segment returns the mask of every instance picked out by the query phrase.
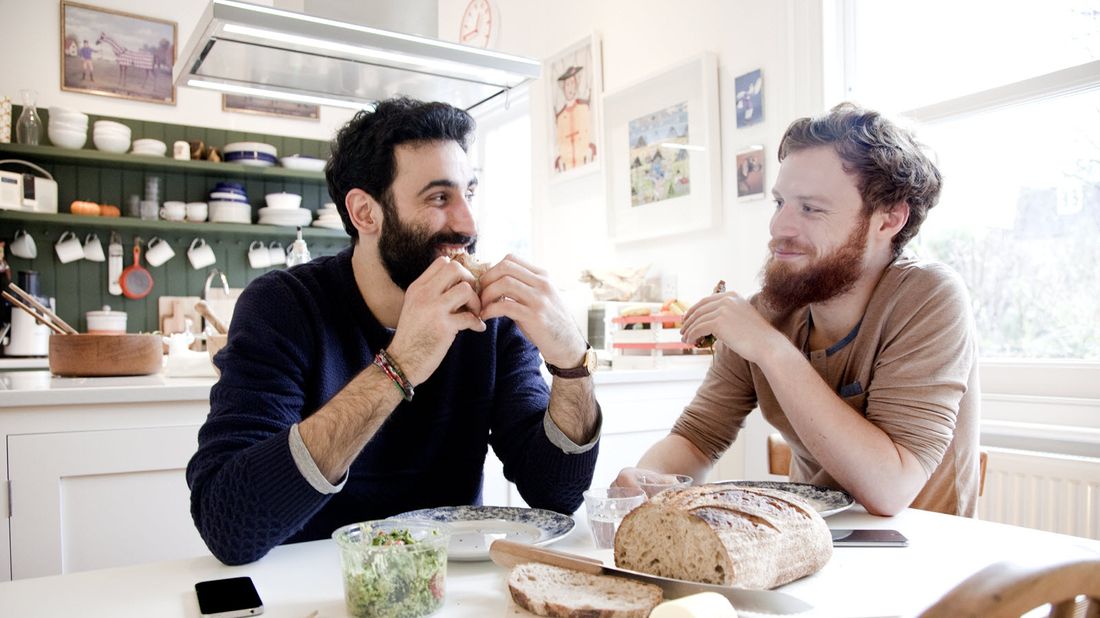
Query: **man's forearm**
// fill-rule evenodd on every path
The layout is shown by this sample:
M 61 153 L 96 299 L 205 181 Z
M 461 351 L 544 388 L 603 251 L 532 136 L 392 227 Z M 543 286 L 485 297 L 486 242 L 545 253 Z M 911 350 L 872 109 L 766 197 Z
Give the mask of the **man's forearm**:
M 355 377 L 350 383 L 319 410 L 299 424 L 299 431 L 303 441 L 318 468 L 330 483 L 335 484 L 401 401 L 402 396 L 389 377 L 377 366 L 372 364 Z
M 668 474 L 685 474 L 690 476 L 698 483 L 702 483 L 712 466 L 711 460 L 687 438 L 677 434 L 670 434 L 649 448 L 637 464 L 637 468 Z
M 774 347 L 759 364 L 788 419 L 802 442 L 822 467 L 872 513 L 893 514 L 908 506 L 927 480 L 927 475 L 913 454 L 897 444 L 883 431 L 847 404 L 829 388 L 802 354 L 792 345 Z
M 597 407 L 594 392 L 593 378 L 589 376 L 584 378 L 553 378 L 549 402 L 549 412 L 552 419 L 558 427 L 570 440 L 579 445 L 588 444 L 595 436 L 597 417 Z

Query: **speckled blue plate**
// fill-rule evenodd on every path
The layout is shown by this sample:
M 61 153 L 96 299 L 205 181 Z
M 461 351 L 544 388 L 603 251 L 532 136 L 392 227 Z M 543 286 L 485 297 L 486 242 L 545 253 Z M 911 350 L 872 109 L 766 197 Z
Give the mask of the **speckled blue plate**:
M 856 501 L 847 491 L 803 483 L 768 481 L 728 480 L 726 481 L 718 481 L 710 484 L 724 484 L 784 491 L 792 493 L 806 501 L 817 510 L 823 518 L 843 511 L 853 506 Z
M 489 559 L 489 547 L 493 541 L 501 538 L 534 545 L 547 545 L 563 537 L 574 528 L 575 522 L 572 517 L 547 510 L 527 508 L 492 506 L 453 506 L 424 509 L 402 513 L 393 517 L 399 519 L 427 520 L 447 523 L 451 530 L 451 538 L 448 548 L 448 559 L 458 561 L 483 561 Z

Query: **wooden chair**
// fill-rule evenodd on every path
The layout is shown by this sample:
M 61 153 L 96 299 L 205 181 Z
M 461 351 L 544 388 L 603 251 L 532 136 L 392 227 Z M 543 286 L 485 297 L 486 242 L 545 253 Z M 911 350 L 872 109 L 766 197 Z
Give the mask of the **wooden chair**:
M 1100 617 L 1100 554 L 1082 554 L 1069 557 L 1048 558 L 1037 560 L 1013 560 L 992 564 L 969 577 L 920 614 L 921 618 L 1016 617 L 1047 604 L 1051 605 L 1050 618 L 1068 618 L 1075 615 L 1090 618 Z
M 768 461 L 768 469 L 770 474 L 777 475 L 789 476 L 791 461 L 791 449 L 780 433 L 772 433 L 767 437 Z M 979 496 L 983 495 L 988 456 L 988 452 L 981 450 L 979 459 L 980 473 Z

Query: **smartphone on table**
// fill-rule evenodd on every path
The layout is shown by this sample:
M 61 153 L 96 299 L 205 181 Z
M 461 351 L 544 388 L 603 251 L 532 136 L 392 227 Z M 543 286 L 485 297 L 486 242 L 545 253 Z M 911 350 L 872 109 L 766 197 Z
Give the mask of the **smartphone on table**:
M 908 546 L 908 539 L 896 530 L 888 529 L 831 529 L 834 547 L 903 547 Z
M 196 583 L 195 589 L 201 615 L 205 618 L 241 618 L 263 614 L 264 608 L 257 591 L 250 577 L 236 577 L 232 578 L 204 581 Z

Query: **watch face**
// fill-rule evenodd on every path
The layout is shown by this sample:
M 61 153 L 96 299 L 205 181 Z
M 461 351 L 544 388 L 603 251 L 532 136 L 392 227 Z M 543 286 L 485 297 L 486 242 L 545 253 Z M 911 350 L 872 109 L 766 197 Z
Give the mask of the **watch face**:
M 489 46 L 490 41 L 497 26 L 495 22 L 493 7 L 489 0 L 471 0 L 464 11 L 459 28 L 459 40 L 461 44 L 485 48 Z

